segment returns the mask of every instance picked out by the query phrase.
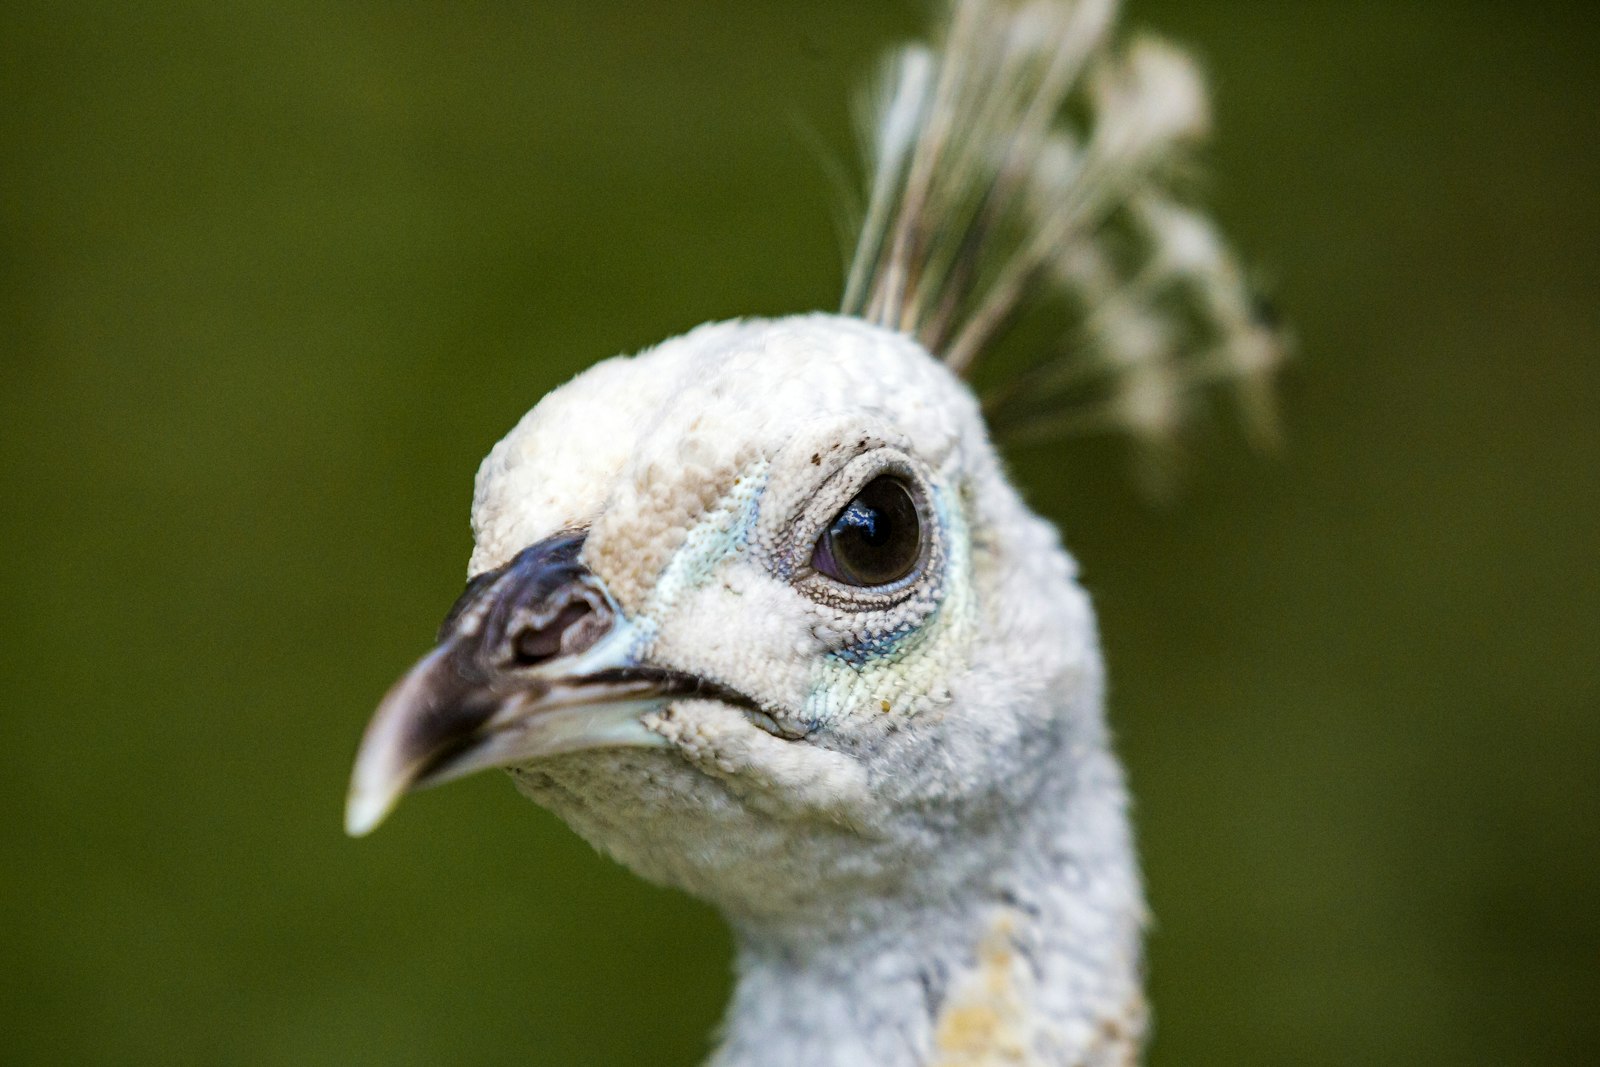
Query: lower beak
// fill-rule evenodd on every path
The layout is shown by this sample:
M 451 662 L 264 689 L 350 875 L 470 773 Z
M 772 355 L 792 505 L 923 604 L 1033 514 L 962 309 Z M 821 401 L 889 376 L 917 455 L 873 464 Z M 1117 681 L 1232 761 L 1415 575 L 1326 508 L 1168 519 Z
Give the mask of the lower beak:
M 635 634 L 598 578 L 580 561 L 583 535 L 569 532 L 527 548 L 505 567 L 475 577 L 442 624 L 438 646 L 421 660 L 387 693 L 366 731 L 355 762 L 346 809 L 346 830 L 360 836 L 375 828 L 407 792 L 488 768 L 512 766 L 545 756 L 597 747 L 662 746 L 667 742 L 641 724 L 639 716 L 679 696 L 720 696 L 712 682 L 638 663 Z

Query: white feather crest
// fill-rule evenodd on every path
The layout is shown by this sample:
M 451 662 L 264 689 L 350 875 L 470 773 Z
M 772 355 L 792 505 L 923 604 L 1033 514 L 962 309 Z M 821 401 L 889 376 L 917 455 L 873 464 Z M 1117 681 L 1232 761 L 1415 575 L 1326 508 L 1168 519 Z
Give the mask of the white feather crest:
M 1035 305 L 1067 302 L 1077 323 L 1001 393 L 999 428 L 1026 435 L 1120 427 L 1154 448 L 1172 441 L 1204 388 L 1224 382 L 1238 385 L 1254 427 L 1263 438 L 1272 433 L 1269 381 L 1283 357 L 1283 344 L 1258 313 L 1243 273 L 1208 219 L 1176 200 L 1168 188 L 1180 163 L 1209 129 L 1209 107 L 1201 73 L 1189 54 L 1163 41 L 1141 36 L 1120 47 L 1109 40 L 1116 0 L 946 0 L 947 16 L 933 45 L 910 45 L 891 54 L 863 121 L 870 176 L 865 216 L 848 277 L 842 311 L 915 336 L 959 373 L 966 374 L 1022 314 Z

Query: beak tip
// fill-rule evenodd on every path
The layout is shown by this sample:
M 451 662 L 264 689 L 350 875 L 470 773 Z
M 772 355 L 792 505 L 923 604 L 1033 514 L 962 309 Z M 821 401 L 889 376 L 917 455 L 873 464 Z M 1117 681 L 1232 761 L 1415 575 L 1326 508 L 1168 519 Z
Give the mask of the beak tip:
M 349 797 L 345 808 L 344 828 L 347 835 L 353 838 L 359 838 L 368 835 L 382 823 L 395 805 L 399 797 L 386 797 L 367 792 L 353 792 Z

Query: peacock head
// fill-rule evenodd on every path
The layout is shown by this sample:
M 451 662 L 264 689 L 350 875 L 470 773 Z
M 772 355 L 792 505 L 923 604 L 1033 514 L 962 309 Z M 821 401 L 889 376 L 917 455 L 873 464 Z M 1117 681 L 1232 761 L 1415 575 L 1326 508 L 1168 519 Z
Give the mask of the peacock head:
M 1148 456 L 1162 456 L 1197 395 L 1233 383 L 1265 437 L 1272 428 L 1266 386 L 1283 347 L 1257 315 L 1246 277 L 1206 218 L 1174 196 L 1171 186 L 1210 120 L 1199 70 L 1182 51 L 1149 37 L 1111 42 L 1112 0 L 957 0 L 932 45 L 905 45 L 889 58 L 866 120 L 869 182 L 840 314 L 709 325 L 635 357 L 603 362 L 544 399 L 490 454 L 477 478 L 471 581 L 432 651 L 386 697 L 358 756 L 347 815 L 351 832 L 370 831 L 405 791 L 494 766 L 634 870 L 712 900 L 734 917 L 818 916 L 812 904 L 887 897 L 911 879 L 924 899 L 953 899 L 1004 857 L 1058 847 L 1061 837 L 1028 843 L 1028 815 L 1067 808 L 1131 870 L 1119 774 L 1106 746 L 1094 617 L 1052 529 L 1028 511 L 1005 480 L 974 396 L 961 379 L 1021 316 L 1041 311 L 1040 330 L 1063 330 L 997 398 L 995 422 L 1017 435 L 1126 428 Z
M 359 754 L 347 814 L 352 833 L 370 831 L 405 792 L 488 768 L 508 768 L 521 789 L 642 875 L 693 891 L 737 914 L 788 913 L 847 884 L 890 890 L 959 833 L 968 841 L 1025 802 L 1070 735 L 1080 746 L 1099 742 L 1099 672 L 1091 612 L 1050 527 L 1027 512 L 1005 481 L 971 392 L 910 338 L 848 317 L 817 316 L 708 325 L 638 356 L 600 363 L 543 399 L 489 455 L 477 476 L 470 583 L 442 626 L 439 644 L 396 685 L 377 712 Z

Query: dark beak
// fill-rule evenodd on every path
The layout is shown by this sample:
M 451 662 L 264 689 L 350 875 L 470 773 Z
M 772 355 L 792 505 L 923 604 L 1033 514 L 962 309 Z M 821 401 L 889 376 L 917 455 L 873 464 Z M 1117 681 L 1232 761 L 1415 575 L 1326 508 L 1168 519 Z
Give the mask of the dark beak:
M 640 724 L 640 715 L 678 697 L 705 696 L 747 702 L 700 678 L 638 664 L 634 656 L 638 639 L 601 583 L 580 561 L 583 534 L 562 534 L 527 548 L 505 567 L 476 576 L 444 620 L 437 645 L 386 694 L 366 731 L 355 762 L 346 809 L 346 830 L 357 837 L 373 830 L 407 792 L 488 768 L 515 765 L 548 755 L 598 747 L 665 745 L 663 739 Z

